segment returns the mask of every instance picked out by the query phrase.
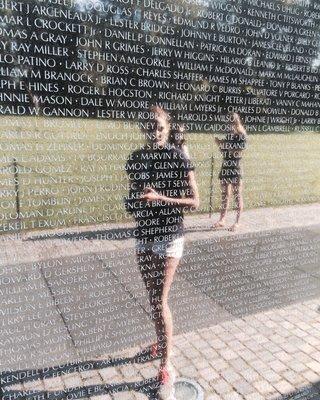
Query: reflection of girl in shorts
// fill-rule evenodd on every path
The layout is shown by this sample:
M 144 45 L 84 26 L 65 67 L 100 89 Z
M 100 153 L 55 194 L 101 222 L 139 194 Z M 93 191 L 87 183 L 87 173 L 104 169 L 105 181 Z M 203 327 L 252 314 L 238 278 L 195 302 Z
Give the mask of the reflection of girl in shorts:
M 230 116 L 231 121 L 230 128 L 224 139 L 215 138 L 215 141 L 221 151 L 223 159 L 219 177 L 221 188 L 221 206 L 220 219 L 214 224 L 214 228 L 224 227 L 225 223 L 225 219 L 229 204 L 232 190 L 237 208 L 236 221 L 228 230 L 234 231 L 238 228 L 241 214 L 243 210 L 242 181 L 242 169 L 241 162 L 243 150 L 246 148 L 247 138 L 247 134 L 240 117 L 238 113 L 231 113 Z
M 134 216 L 137 224 L 134 234 L 137 239 L 137 256 L 142 276 L 149 295 L 152 318 L 155 324 L 157 339 L 157 343 L 152 346 L 153 355 L 161 356 L 161 362 L 158 376 L 160 383 L 164 385 L 173 381 L 173 375 L 170 360 L 170 353 L 172 349 L 172 336 L 173 332 L 172 317 L 168 304 L 169 291 L 177 268 L 183 253 L 184 238 L 183 233 L 183 210 L 188 209 L 196 209 L 199 204 L 199 197 L 194 172 L 194 167 L 181 150 L 168 142 L 170 129 L 170 117 L 162 108 L 154 106 L 151 110 L 152 118 L 149 122 L 150 129 L 146 132 L 147 140 L 144 146 L 130 155 L 125 168 L 130 181 L 130 192 L 127 201 L 127 208 Z

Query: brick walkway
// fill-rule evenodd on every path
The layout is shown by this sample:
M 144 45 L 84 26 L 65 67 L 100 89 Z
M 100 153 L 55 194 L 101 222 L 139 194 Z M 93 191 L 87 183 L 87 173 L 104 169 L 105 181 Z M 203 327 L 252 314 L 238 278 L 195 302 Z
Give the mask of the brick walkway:
M 173 363 L 178 376 L 191 378 L 197 381 L 205 391 L 205 400 L 227 399 L 263 400 L 298 399 L 303 400 L 320 399 L 320 314 L 317 310 L 320 305 L 320 297 L 287 306 L 232 319 L 217 325 L 174 336 Z M 76 396 L 72 390 L 69 397 L 65 394 L 62 398 L 92 398 L 98 400 L 112 400 L 148 399 L 147 394 L 137 390 L 152 384 L 157 372 L 158 360 L 149 360 L 145 356 L 135 357 L 144 347 L 140 346 L 112 354 L 101 354 L 94 364 L 92 360 L 83 363 L 77 368 L 73 365 L 57 368 L 50 372 L 43 371 L 43 376 L 35 375 L 28 379 L 22 379 L 20 384 L 10 380 L 10 374 L 1 378 L 6 391 L 4 398 L 8 400 L 18 398 L 17 391 L 22 390 L 29 391 L 29 399 L 55 398 L 53 391 L 80 389 Z M 58 237 L 46 240 L 34 240 L 40 233 L 29 233 L 15 240 L 15 257 L 5 241 L 0 242 L 3 257 L 1 261 L 1 265 L 46 259 L 56 256 L 92 253 L 129 247 L 133 244 L 132 240 L 117 241 L 100 239 L 81 241 L 78 236 L 85 236 L 89 232 L 96 232 L 96 227 L 66 230 L 75 240 L 67 241 Z M 238 235 L 270 229 L 310 226 L 320 224 L 320 204 L 293 206 L 284 208 L 251 210 L 244 213 L 243 223 Z M 213 232 L 210 228 L 211 221 L 205 216 L 187 218 L 187 240 L 190 241 L 235 235 L 224 230 Z M 104 385 L 114 385 L 114 394 L 103 394 Z M 98 227 L 101 236 L 109 227 Z M 25 393 L 19 398 L 27 398 Z
M 178 376 L 193 378 L 205 389 L 205 400 L 235 399 L 258 400 L 272 400 L 285 398 L 314 399 L 320 398 L 320 315 L 318 311 L 320 299 L 316 299 L 277 310 L 273 310 L 220 324 L 209 328 L 174 337 L 173 363 Z M 93 385 L 124 383 L 146 380 L 156 376 L 158 360 L 139 365 L 130 362 L 121 366 L 94 369 L 66 374 L 62 376 L 13 385 L 9 389 L 22 390 L 50 391 Z M 126 391 L 112 396 L 107 395 L 89 396 L 97 400 L 148 399 L 144 394 Z M 111 355 L 115 357 L 130 357 L 140 351 L 139 347 Z M 108 360 L 110 354 L 101 356 L 101 360 Z M 300 390 L 300 394 L 285 396 Z M 314 397 L 317 392 L 318 397 Z

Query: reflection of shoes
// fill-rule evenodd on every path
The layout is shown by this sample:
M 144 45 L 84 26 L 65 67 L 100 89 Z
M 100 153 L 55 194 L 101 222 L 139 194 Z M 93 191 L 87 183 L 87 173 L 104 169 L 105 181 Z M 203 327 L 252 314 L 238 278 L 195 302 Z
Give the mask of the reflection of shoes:
M 159 373 L 158 375 L 158 379 L 160 382 L 160 384 L 174 383 L 176 377 L 174 369 L 170 361 L 167 366 L 160 367 Z
M 236 223 L 234 224 L 228 228 L 228 231 L 234 232 L 238 229 L 239 225 L 240 224 Z
M 222 228 L 225 226 L 225 223 L 222 219 L 222 221 L 221 220 L 217 221 L 217 222 L 213 224 L 213 229 L 217 229 Z
M 175 376 L 175 372 L 171 364 L 169 363 L 167 367 L 163 367 L 159 369 L 158 379 L 160 384 L 159 393 L 159 399 L 164 400 L 175 400 L 175 391 L 174 386 Z

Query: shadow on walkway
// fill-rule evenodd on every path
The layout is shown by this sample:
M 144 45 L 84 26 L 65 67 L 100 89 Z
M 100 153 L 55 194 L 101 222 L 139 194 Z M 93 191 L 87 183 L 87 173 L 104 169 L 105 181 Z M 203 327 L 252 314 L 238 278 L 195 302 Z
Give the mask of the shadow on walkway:
M 112 354 L 123 349 L 154 341 L 154 327 L 150 317 L 151 310 L 146 291 L 137 264 L 134 249 L 119 249 L 115 251 L 109 251 L 54 258 L 38 262 L 8 266 L 4 279 L 12 284 L 0 296 L 3 306 L 0 312 L 1 328 L 0 337 L 0 369 L 4 370 L 42 367 L 79 360 L 76 350 L 86 359 L 94 358 L 96 354 Z M 306 227 L 265 231 L 258 233 L 233 235 L 194 240 L 186 244 L 185 254 L 178 271 L 170 295 L 170 303 L 175 323 L 175 333 L 179 334 L 209 327 L 229 320 L 289 305 L 319 296 L 320 288 L 319 260 L 320 256 L 319 224 Z M 25 296 L 28 301 L 16 307 Z
M 11 371 L 3 372 L 0 375 L 1 386 L 0 393 L 0 400 L 6 400 L 21 399 L 30 400 L 51 399 L 49 400 L 72 399 L 78 399 L 107 394 L 111 395 L 116 393 L 132 391 L 138 392 L 145 395 L 148 400 L 159 400 L 159 382 L 156 377 L 144 380 L 133 382 L 98 384 L 80 387 L 74 387 L 62 390 L 50 390 L 46 391 L 10 389 L 10 386 L 38 380 L 44 380 L 59 377 L 66 377 L 70 374 L 78 372 L 79 373 L 86 371 L 104 369 L 109 367 L 113 367 L 136 364 L 143 364 L 157 359 L 150 355 L 150 348 L 146 348 L 132 357 L 118 358 L 112 358 L 100 360 L 91 360 L 67 364 L 40 369 Z
M 280 396 L 274 400 L 320 400 L 320 381 L 318 381 L 318 382 L 299 388 L 293 392 Z

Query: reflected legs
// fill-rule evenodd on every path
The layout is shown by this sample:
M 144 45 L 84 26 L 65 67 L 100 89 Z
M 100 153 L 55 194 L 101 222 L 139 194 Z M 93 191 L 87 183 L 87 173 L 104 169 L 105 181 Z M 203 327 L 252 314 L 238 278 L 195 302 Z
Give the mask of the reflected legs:
M 157 338 L 157 343 L 159 351 L 161 354 L 161 368 L 168 366 L 169 361 L 172 350 L 172 344 L 173 328 L 172 315 L 168 303 L 169 294 L 175 273 L 181 259 L 170 257 L 162 257 L 150 252 L 148 252 L 149 257 L 145 257 L 147 253 L 144 253 L 143 257 L 140 257 L 139 265 L 148 294 L 151 308 L 151 317 L 154 322 Z M 148 261 L 141 261 L 142 258 L 148 258 Z
M 236 206 L 236 218 L 235 222 L 229 229 L 230 231 L 234 231 L 239 227 L 240 217 L 242 213 L 243 209 L 243 200 L 242 189 L 243 185 L 242 184 L 242 180 L 240 180 L 236 183 L 232 184 L 232 189 Z
M 221 200 L 220 219 L 212 226 L 215 228 L 223 227 L 225 224 L 225 218 L 228 208 L 230 200 L 231 194 L 231 185 L 221 180 Z

